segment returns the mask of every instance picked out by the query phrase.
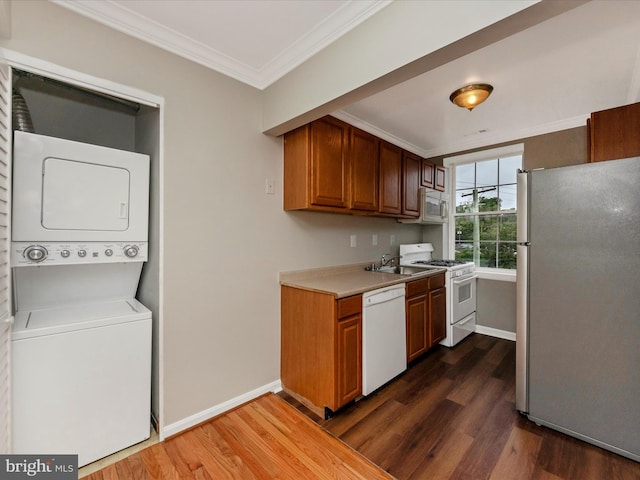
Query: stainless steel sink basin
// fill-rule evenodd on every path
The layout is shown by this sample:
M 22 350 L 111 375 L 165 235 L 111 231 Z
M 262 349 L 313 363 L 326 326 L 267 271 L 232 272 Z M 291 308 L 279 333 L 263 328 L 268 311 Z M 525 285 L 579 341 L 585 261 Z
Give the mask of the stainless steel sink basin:
M 385 273 L 391 273 L 410 276 L 415 275 L 426 273 L 428 272 L 428 269 L 419 268 L 408 266 L 391 266 L 387 267 L 382 267 L 374 271 Z

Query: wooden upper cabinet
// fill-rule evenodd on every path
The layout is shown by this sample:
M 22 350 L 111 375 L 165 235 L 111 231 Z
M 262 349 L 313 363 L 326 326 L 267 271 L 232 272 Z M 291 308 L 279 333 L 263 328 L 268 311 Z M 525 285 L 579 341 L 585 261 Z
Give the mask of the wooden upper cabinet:
M 435 165 L 431 162 L 423 158 L 421 162 L 422 167 L 421 178 L 421 186 L 428 188 L 433 189 L 435 184 Z
M 377 212 L 379 203 L 378 201 L 379 195 L 378 189 L 379 181 L 379 145 L 380 141 L 376 136 L 352 127 L 350 130 L 350 138 L 349 151 L 351 171 L 351 199 L 350 208 L 354 210 Z
M 587 123 L 588 131 L 588 153 L 590 162 L 612 160 L 640 156 L 640 103 L 632 104 L 592 113 Z
M 434 189 L 440 191 L 444 191 L 446 186 L 446 171 L 444 167 L 435 164 L 434 171 L 435 172 L 434 179 Z
M 423 159 L 377 137 L 330 116 L 327 116 L 284 134 L 284 210 L 309 210 L 366 215 L 389 216 L 403 218 L 418 218 L 420 213 L 420 189 L 426 175 L 436 189 L 439 177 L 437 165 L 425 174 Z
M 385 141 L 380 142 L 379 156 L 380 174 L 379 191 L 380 213 L 395 215 L 401 215 L 402 211 L 402 149 Z
M 284 135 L 284 210 L 307 209 L 332 210 L 347 209 L 349 205 L 349 170 L 348 159 L 349 125 L 331 117 L 324 117 Z
M 420 213 L 420 192 L 421 164 L 422 158 L 408 151 L 403 151 L 403 171 L 402 194 L 402 214 L 409 217 L 418 217 Z
M 348 148 L 348 125 L 330 117 L 326 117 L 315 121 L 311 125 L 311 203 L 315 205 L 344 208 L 348 208 L 348 191 L 349 173 L 347 152 Z

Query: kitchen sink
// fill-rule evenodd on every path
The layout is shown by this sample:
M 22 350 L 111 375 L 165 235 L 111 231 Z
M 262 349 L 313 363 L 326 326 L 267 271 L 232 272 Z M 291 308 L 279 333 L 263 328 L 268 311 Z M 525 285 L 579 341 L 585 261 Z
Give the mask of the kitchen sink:
M 389 266 L 387 267 L 382 267 L 375 270 L 376 272 L 387 273 L 391 273 L 410 276 L 415 275 L 423 274 L 429 272 L 429 269 L 419 268 L 408 266 Z

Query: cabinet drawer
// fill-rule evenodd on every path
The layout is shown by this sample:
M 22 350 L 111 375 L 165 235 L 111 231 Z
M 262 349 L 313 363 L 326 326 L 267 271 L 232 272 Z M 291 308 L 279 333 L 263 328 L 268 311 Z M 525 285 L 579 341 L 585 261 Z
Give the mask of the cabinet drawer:
M 434 290 L 445 286 L 445 276 L 444 274 L 440 274 L 429 278 L 429 290 Z
M 355 295 L 355 296 L 344 298 L 337 301 L 338 319 L 346 318 L 353 315 L 360 314 L 362 310 L 362 295 Z
M 410 298 L 415 295 L 424 294 L 428 290 L 429 282 L 429 278 L 424 278 L 426 279 L 422 279 L 409 282 L 406 285 L 406 296 Z

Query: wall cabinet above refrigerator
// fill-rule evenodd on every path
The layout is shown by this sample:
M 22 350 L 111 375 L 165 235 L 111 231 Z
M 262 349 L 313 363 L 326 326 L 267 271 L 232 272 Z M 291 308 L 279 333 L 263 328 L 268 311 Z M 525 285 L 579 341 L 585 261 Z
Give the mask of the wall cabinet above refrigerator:
M 591 113 L 590 117 L 587 121 L 588 143 L 588 162 L 594 162 L 634 157 L 640 156 L 640 102 L 632 104 Z

